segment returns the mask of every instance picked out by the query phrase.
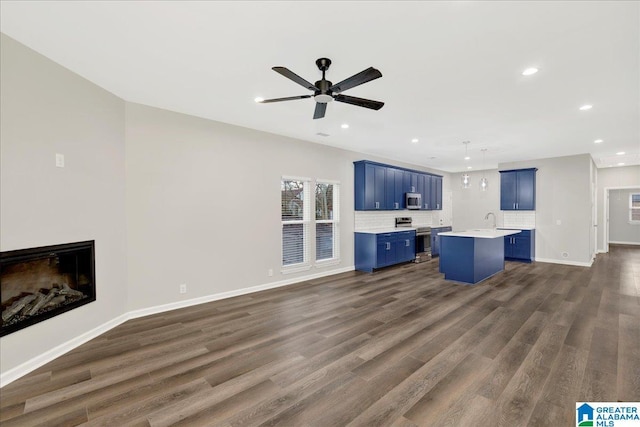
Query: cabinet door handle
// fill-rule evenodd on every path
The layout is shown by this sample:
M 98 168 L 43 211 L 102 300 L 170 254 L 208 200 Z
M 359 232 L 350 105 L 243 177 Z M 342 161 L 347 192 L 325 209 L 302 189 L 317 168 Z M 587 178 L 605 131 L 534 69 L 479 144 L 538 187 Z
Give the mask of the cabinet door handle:
M 395 209 L 398 209 L 399 208 L 399 204 L 400 203 L 396 202 L 393 204 L 395 205 Z
M 406 240 L 406 242 L 405 246 L 408 247 L 409 247 L 409 244 L 410 240 Z
M 428 209 L 428 203 L 425 203 L 425 209 Z
M 391 245 L 390 242 L 386 242 L 386 250 L 390 250 Z
M 379 209 L 379 202 L 375 202 L 375 208 L 378 209 Z
M 438 204 L 437 204 L 437 208 L 438 210 L 440 205 Z

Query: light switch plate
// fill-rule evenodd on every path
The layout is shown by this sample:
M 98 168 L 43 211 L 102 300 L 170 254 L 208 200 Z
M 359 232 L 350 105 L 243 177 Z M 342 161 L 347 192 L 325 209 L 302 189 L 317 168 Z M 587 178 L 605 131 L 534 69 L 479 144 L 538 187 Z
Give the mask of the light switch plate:
M 56 167 L 64 168 L 65 164 L 64 157 L 64 155 L 59 153 L 56 153 L 55 157 L 56 161 Z

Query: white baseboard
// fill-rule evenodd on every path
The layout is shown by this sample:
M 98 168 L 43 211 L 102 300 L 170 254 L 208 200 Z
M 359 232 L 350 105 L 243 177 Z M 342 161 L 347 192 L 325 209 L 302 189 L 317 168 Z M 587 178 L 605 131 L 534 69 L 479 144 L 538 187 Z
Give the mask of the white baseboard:
M 639 245 L 640 247 L 640 242 L 634 242 L 616 241 L 609 241 L 609 244 L 613 244 L 630 245 Z
M 34 370 L 72 350 L 98 336 L 123 323 L 129 319 L 128 314 L 123 314 L 101 325 L 47 351 L 42 354 L 0 374 L 0 388 L 5 386 Z
M 354 266 L 342 268 L 334 270 L 326 271 L 271 283 L 219 293 L 172 303 L 131 311 L 127 313 L 130 319 L 137 318 L 173 310 L 192 306 L 209 302 L 233 297 L 280 287 L 300 282 L 327 276 L 355 270 Z
M 552 259 L 538 258 L 536 256 L 535 261 L 537 262 L 550 263 L 567 265 L 578 266 L 587 267 L 591 267 L 593 262 L 581 262 L 565 260 Z
M 38 368 L 119 325 L 128 320 L 204 303 L 233 297 L 275 288 L 336 274 L 353 271 L 356 266 L 350 266 L 339 269 L 329 270 L 313 274 L 270 283 L 206 296 L 127 312 L 101 325 L 47 351 L 42 354 L 0 374 L 0 388 L 5 386 Z

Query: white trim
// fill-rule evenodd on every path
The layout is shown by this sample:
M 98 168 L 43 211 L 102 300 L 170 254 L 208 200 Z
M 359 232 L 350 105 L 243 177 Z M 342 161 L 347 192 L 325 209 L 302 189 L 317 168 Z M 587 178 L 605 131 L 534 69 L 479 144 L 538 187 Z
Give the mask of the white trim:
M 316 261 L 315 266 L 315 268 L 323 268 L 328 266 L 337 265 L 342 261 L 338 258 L 330 258 L 328 259 Z
M 341 182 L 337 180 L 325 179 L 318 179 L 320 178 L 316 179 L 316 183 L 324 183 L 328 184 L 339 185 L 340 183 Z
M 333 270 L 320 272 L 301 277 L 293 278 L 236 290 L 219 293 L 197 298 L 131 311 L 121 315 L 101 325 L 51 349 L 19 365 L 0 374 L 0 388 L 7 385 L 38 368 L 119 325 L 128 320 L 186 307 L 261 291 L 289 285 L 331 275 L 354 271 L 355 265 Z
M 605 250 L 599 249 L 595 252 L 598 254 L 603 253 L 608 253 L 604 251 Z
M 635 242 L 617 241 L 609 241 L 610 244 L 614 244 L 631 245 L 640 245 L 640 242 Z
M 288 266 L 283 266 L 281 270 L 282 275 L 283 274 L 290 274 L 309 270 L 312 268 L 311 264 L 307 262 L 308 263 L 304 263 L 292 264 Z
M 548 263 L 559 264 L 577 266 L 587 267 L 591 267 L 593 262 L 594 261 L 586 262 L 571 261 L 565 260 L 551 259 L 537 258 L 536 256 L 535 261 L 538 262 Z
M 310 182 L 313 180 L 312 179 L 308 177 L 304 177 L 288 176 L 284 175 L 281 177 L 281 181 L 301 181 Z
M 119 325 L 130 319 L 129 313 L 125 313 L 101 325 L 51 349 L 19 365 L 0 374 L 0 388 L 5 386 L 34 370 L 57 358 Z

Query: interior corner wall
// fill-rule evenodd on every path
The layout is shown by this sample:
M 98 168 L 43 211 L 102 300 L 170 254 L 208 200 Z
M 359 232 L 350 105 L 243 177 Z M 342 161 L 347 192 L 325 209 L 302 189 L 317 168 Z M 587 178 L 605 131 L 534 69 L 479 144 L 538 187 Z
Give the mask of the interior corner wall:
M 604 233 L 604 229 L 607 225 L 605 217 L 605 205 L 607 201 L 605 197 L 605 189 L 622 188 L 640 188 L 640 166 L 625 166 L 623 167 L 618 167 L 602 168 L 597 170 L 597 225 L 597 249 L 600 253 L 605 251 Z
M 353 268 L 353 161 L 359 159 L 356 153 L 132 103 L 126 103 L 126 155 L 129 268 L 129 311 L 232 292 L 312 275 Z M 281 274 L 281 227 L 280 184 L 282 176 L 289 176 L 340 181 L 340 263 L 293 274 Z M 187 294 L 179 294 L 179 284 L 187 284 Z
M 256 287 L 265 287 L 309 276 L 353 269 L 354 191 L 353 161 L 367 159 L 388 163 L 385 159 L 371 158 L 358 153 L 127 102 L 126 113 L 127 232 L 129 257 L 129 311 L 137 310 Z M 289 176 L 340 181 L 340 263 L 287 275 L 281 272 L 281 225 L 280 184 L 282 176 Z M 187 284 L 187 294 L 179 294 L 179 284 Z
M 581 265 L 590 265 L 592 259 L 590 238 L 592 234 L 591 175 L 591 156 L 587 154 L 505 163 L 499 165 L 499 170 L 530 168 L 537 167 L 536 180 L 536 260 Z
M 4 251 L 95 239 L 96 301 L 0 338 L 1 373 L 5 372 L 111 320 L 124 313 L 126 306 L 126 282 L 124 101 L 3 34 L 1 34 L 0 67 L 0 250 Z M 65 168 L 58 168 L 55 164 L 56 152 L 65 155 Z

